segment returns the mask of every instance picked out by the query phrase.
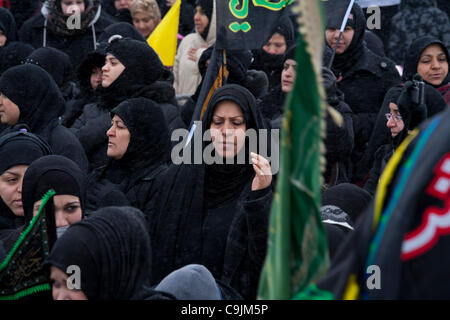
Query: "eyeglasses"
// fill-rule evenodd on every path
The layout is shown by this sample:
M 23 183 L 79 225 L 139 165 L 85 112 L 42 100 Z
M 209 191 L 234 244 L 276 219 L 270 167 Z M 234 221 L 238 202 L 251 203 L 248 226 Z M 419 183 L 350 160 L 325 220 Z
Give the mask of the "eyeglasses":
M 396 123 L 397 122 L 403 119 L 402 118 L 400 115 L 394 115 L 390 113 L 386 113 L 385 116 L 388 121 L 391 119 L 391 115 Z

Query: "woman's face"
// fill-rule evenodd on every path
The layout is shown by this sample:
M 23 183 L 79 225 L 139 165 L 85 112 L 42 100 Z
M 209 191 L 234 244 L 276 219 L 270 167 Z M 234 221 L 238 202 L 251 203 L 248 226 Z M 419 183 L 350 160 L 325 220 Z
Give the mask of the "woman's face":
M 147 39 L 149 36 L 153 31 L 157 25 L 159 21 L 158 22 L 153 19 L 150 15 L 145 13 L 139 12 L 140 13 L 135 13 L 133 16 L 133 24 L 136 29 L 141 33 L 143 37 Z
M 417 71 L 422 77 L 426 82 L 436 86 L 441 85 L 448 73 L 449 66 L 448 63 L 447 58 L 443 49 L 439 44 L 433 44 L 425 49 L 422 53 L 417 67 Z
M 129 9 L 129 8 L 131 2 L 131 0 L 114 0 L 114 5 L 116 10 Z
M 335 53 L 339 55 L 343 53 L 347 50 L 351 43 L 355 32 L 353 28 L 349 26 L 347 26 L 344 31 L 341 38 L 337 48 Z M 333 49 L 335 48 L 337 41 L 339 37 L 340 29 L 326 28 L 325 37 L 326 35 L 326 40 L 329 46 Z
M 207 16 L 203 11 L 203 9 L 199 6 L 198 5 L 195 9 L 194 21 L 195 27 L 198 33 L 200 33 L 200 34 L 204 32 L 209 23 L 209 20 Z
M 10 126 L 16 125 L 18 121 L 20 116 L 20 110 L 18 106 L 4 95 L 5 94 L 0 93 L 0 119 L 1 123 L 6 124 Z
M 268 53 L 274 55 L 279 55 L 284 54 L 287 48 L 287 44 L 284 36 L 278 33 L 274 33 L 267 43 L 263 46 L 263 50 Z
M 281 87 L 283 92 L 286 93 L 292 91 L 295 82 L 296 76 L 296 69 L 297 63 L 295 60 L 291 59 L 286 59 L 281 76 Z
M 85 5 L 84 0 L 61 0 L 61 9 L 64 15 L 68 16 L 72 15 L 76 13 L 83 13 L 85 10 Z
M 404 124 L 403 119 L 402 119 L 397 105 L 396 104 L 391 102 L 389 105 L 390 113 L 387 117 L 389 118 L 387 121 L 387 126 L 390 130 L 391 131 L 391 135 L 393 138 L 399 134 L 404 128 Z
M 22 201 L 22 184 L 24 175 L 29 165 L 17 165 L 9 168 L 0 176 L 0 196 L 3 201 L 16 216 L 24 216 L 24 213 Z
M 1 29 L 0 32 L 0 47 L 4 46 L 6 44 L 7 38 L 3 31 Z
M 81 203 L 79 197 L 72 195 L 55 195 L 53 198 L 54 203 L 55 217 L 56 227 L 68 226 L 80 221 L 81 221 L 82 217 Z M 34 202 L 33 213 L 34 217 L 37 213 L 41 204 L 41 200 Z
M 98 67 L 94 67 L 91 74 L 90 79 L 90 83 L 93 90 L 96 90 L 99 84 L 100 85 L 102 82 L 102 69 Z
M 245 134 L 246 128 L 245 119 L 242 110 L 235 102 L 229 101 L 221 101 L 215 109 L 210 127 L 212 141 L 215 149 L 222 158 L 233 158 L 241 149 L 245 142 Z
M 107 152 L 107 156 L 116 160 L 121 159 L 125 154 L 127 150 L 130 141 L 131 135 L 128 129 L 125 124 L 119 116 L 114 115 L 111 122 L 111 127 L 106 133 L 109 139 Z
M 50 266 L 50 278 L 52 285 L 52 295 L 54 300 L 88 300 L 84 292 L 80 289 L 69 289 L 67 286 L 68 275 L 63 271 L 55 266 Z
M 112 55 L 108 53 L 105 60 L 105 64 L 102 68 L 102 87 L 106 88 L 108 87 L 118 78 L 125 68 L 125 66 L 116 58 Z

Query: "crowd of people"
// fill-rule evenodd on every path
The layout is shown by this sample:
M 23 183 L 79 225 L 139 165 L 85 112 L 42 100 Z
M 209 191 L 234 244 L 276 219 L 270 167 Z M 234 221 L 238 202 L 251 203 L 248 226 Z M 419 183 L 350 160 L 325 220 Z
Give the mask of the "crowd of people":
M 147 299 L 151 300 L 196 299 L 256 299 L 260 274 L 266 257 L 270 211 L 276 188 L 276 174 L 265 156 L 263 144 L 271 141 L 258 136 L 255 147 L 245 134 L 246 130 L 271 131 L 281 128 L 286 98 L 302 78 L 295 55 L 299 36 L 297 16 L 289 10 L 274 28 L 269 39 L 259 49 L 226 51 L 228 76 L 224 84 L 209 97 L 202 118 L 202 132 L 210 132 L 210 140 L 192 141 L 193 148 L 183 148 L 184 156 L 204 159 L 207 152 L 222 161 L 175 164 L 173 160 L 174 132 L 181 129 L 189 131 L 200 97 L 200 93 L 216 40 L 216 7 L 213 0 L 182 0 L 177 51 L 173 67 L 164 66 L 156 52 L 146 42 L 175 0 L 10 0 L 0 11 L 0 263 L 6 258 L 40 209 L 42 198 L 49 190 L 54 190 L 52 217 L 57 238 L 41 268 L 47 271 L 52 290 L 46 297 L 56 299 Z M 334 109 L 325 115 L 326 134 L 324 139 L 326 166 L 323 176 L 321 213 L 327 236 L 330 259 L 343 257 L 342 244 L 360 235 L 362 231 L 355 232 L 372 204 L 383 173 L 392 156 L 413 131 L 434 116 L 448 113 L 450 100 L 450 78 L 449 69 L 450 27 L 448 1 L 404 0 L 398 5 L 382 8 L 392 19 L 381 32 L 367 30 L 367 14 L 358 4 L 354 4 L 343 34 L 340 29 L 349 1 L 335 0 L 324 3 L 326 13 L 322 78 L 327 104 Z M 68 270 L 72 264 L 81 268 L 81 287 L 76 289 L 67 288 Z M 72 28 L 68 19 L 79 12 L 78 27 Z M 428 297 L 419 287 L 408 298 Z

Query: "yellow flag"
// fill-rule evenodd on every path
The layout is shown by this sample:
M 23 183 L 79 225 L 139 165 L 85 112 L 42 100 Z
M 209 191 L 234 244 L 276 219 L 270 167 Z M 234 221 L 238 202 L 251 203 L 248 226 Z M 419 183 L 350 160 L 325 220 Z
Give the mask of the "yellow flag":
M 155 29 L 151 34 L 147 40 L 148 44 L 154 49 L 159 56 L 164 66 L 171 67 L 175 64 L 174 63 L 177 47 L 177 38 L 179 22 L 181 0 L 177 0 L 158 25 Z

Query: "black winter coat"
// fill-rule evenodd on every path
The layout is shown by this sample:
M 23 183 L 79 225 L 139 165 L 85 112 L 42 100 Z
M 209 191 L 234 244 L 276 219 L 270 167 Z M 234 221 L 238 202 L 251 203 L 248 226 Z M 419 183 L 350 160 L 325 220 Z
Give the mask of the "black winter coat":
M 338 87 L 344 94 L 345 102 L 349 105 L 353 112 L 353 124 L 355 140 L 355 147 L 353 150 L 351 159 L 353 167 L 358 163 L 367 147 L 378 113 L 382 105 L 385 94 L 392 87 L 401 82 L 400 76 L 395 67 L 394 63 L 388 59 L 377 56 L 364 46 L 364 52 L 358 60 L 356 64 L 341 74 L 335 74 L 338 78 Z M 365 168 L 367 172 L 370 168 Z

